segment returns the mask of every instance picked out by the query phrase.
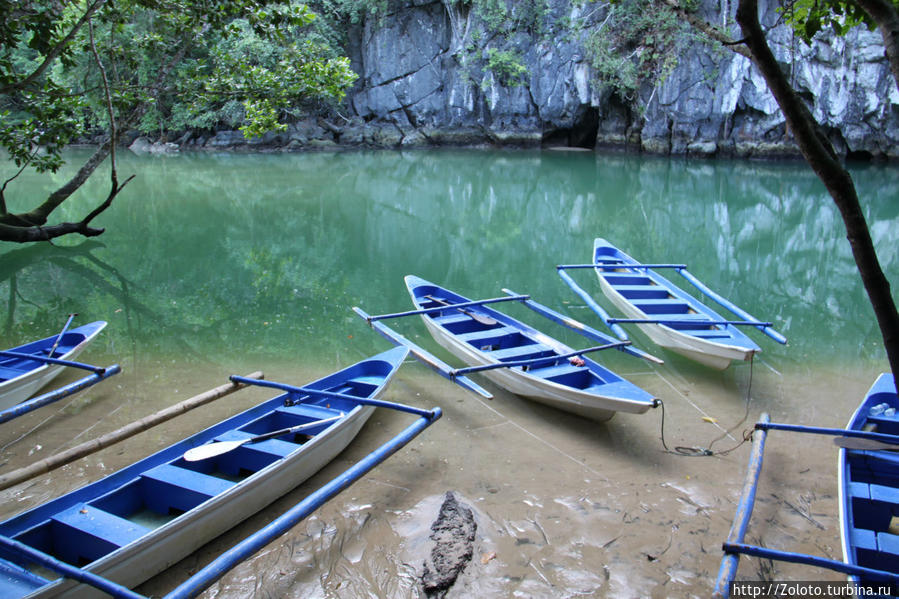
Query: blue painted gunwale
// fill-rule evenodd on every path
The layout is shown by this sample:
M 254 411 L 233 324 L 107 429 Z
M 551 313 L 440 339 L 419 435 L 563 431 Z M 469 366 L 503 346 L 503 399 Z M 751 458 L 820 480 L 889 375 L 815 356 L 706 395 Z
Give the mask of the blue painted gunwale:
M 277 498 L 267 498 L 262 504 L 245 498 L 260 491 L 287 466 L 299 467 L 306 457 L 338 443 L 334 456 L 353 438 L 375 408 L 344 400 L 286 392 L 195 434 L 98 481 L 89 484 L 0 523 L 0 535 L 24 542 L 58 559 L 89 570 L 131 587 L 141 583 Z M 394 348 L 303 386 L 309 389 L 340 392 L 365 398 L 377 398 L 408 354 L 407 348 Z M 309 440 L 279 438 L 248 445 L 221 456 L 200 462 L 188 463 L 181 458 L 188 449 L 216 440 L 232 440 L 283 428 L 286 419 L 299 423 L 333 416 L 345 412 L 341 420 L 302 432 Z M 76 585 L 75 581 L 43 578 L 22 567 L 17 558 L 0 549 L 0 596 L 7 598 L 30 596 L 51 597 Z M 211 531 L 202 528 L 211 506 L 221 510 L 231 498 L 252 503 L 248 514 L 237 514 L 224 526 Z M 155 528 L 133 518 L 138 510 L 188 508 L 180 514 L 158 514 L 167 521 Z M 212 496 L 197 503 L 198 488 L 180 488 L 174 472 L 182 473 L 188 482 L 195 472 L 198 479 Z M 300 484 L 315 471 L 290 480 L 284 492 Z M 147 565 L 148 571 L 135 573 L 136 567 L 155 562 L 164 564 L 160 569 Z M 154 555 L 154 545 L 166 540 L 164 555 Z M 285 401 L 303 398 L 301 404 L 285 408 Z M 68 524 L 79 519 L 78 528 L 70 528 Z M 184 554 L 176 554 L 182 546 L 190 547 Z M 167 476 L 173 483 L 160 483 Z M 81 552 L 95 552 L 86 558 Z
M 694 338 L 698 343 L 736 349 L 740 353 L 747 356 L 760 351 L 760 347 L 750 338 L 735 326 L 728 324 L 703 324 L 703 320 L 716 322 L 727 321 L 721 315 L 688 293 L 654 270 L 637 268 L 639 262 L 606 240 L 599 237 L 594 240 L 593 264 L 598 264 L 603 260 L 617 259 L 623 262 L 620 269 L 594 268 L 602 282 L 610 288 L 637 313 L 636 318 L 684 320 L 684 324 L 671 325 L 657 324 L 638 325 L 650 334 L 653 326 L 672 336 L 686 336 Z M 660 342 L 658 336 L 650 335 L 660 345 L 678 352 L 677 347 Z M 701 359 L 691 351 L 689 357 Z M 627 264 L 634 264 L 635 268 L 627 268 Z
M 899 574 L 899 519 L 892 532 L 888 531 L 893 517 L 899 518 L 899 453 L 893 451 L 841 449 L 839 456 L 839 500 L 843 557 L 846 563 Z M 899 399 L 892 374 L 880 374 L 851 418 L 846 428 L 859 431 L 864 430 L 886 434 L 899 435 Z M 892 417 L 868 415 L 871 408 L 883 402 L 897 411 Z
M 63 366 L 21 357 L 0 356 L 0 409 L 4 409 L 23 401 L 36 393 L 62 371 Z M 52 357 L 71 360 L 83 351 L 107 324 L 105 321 L 95 321 L 67 331 L 61 337 Z M 48 353 L 57 339 L 58 334 L 9 349 L 4 351 L 48 357 Z
M 585 355 L 584 366 L 576 366 L 561 357 L 557 364 L 543 364 L 526 369 L 515 367 L 486 371 L 484 375 L 514 393 L 598 420 L 606 420 L 617 412 L 642 413 L 658 404 L 653 396 Z M 573 349 L 524 323 L 486 305 L 475 305 L 464 310 L 497 320 L 497 325 L 487 325 L 477 322 L 472 316 L 449 306 L 444 310 L 421 315 L 436 341 L 470 365 L 475 366 L 572 353 Z M 429 295 L 452 304 L 471 302 L 468 298 L 416 276 L 410 274 L 404 279 L 416 309 L 439 309 L 440 304 L 425 297 Z M 484 349 L 498 343 L 499 349 Z M 516 386 L 515 379 L 524 383 Z M 532 387 L 528 392 L 521 387 Z

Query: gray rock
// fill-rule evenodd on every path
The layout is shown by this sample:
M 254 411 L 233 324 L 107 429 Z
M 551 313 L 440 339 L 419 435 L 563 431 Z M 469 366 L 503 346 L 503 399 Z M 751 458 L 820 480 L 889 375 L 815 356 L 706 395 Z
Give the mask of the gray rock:
M 458 501 L 452 492 L 447 492 L 437 518 L 432 525 L 430 538 L 434 543 L 430 557 L 425 563 L 421 580 L 427 597 L 443 597 L 448 589 L 452 587 L 459 575 L 471 560 L 474 550 L 474 544 L 477 526 L 471 509 Z

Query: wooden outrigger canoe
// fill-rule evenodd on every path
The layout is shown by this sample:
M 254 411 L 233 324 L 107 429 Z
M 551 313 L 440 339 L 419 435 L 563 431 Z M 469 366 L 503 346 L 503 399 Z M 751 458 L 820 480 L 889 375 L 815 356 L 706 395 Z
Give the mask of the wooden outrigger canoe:
M 96 338 L 106 325 L 106 321 L 96 321 L 46 338 L 0 352 L 0 410 L 4 410 L 22 402 L 32 396 L 58 376 L 67 365 L 63 362 L 71 362 Z
M 853 415 L 846 429 L 817 427 L 769 422 L 768 414 L 762 414 L 753 434 L 753 447 L 734 521 L 723 547 L 724 552 L 713 596 L 717 598 L 729 598 L 737 572 L 739 555 L 750 555 L 766 559 L 809 565 L 847 574 L 851 585 L 861 585 L 852 596 L 899 596 L 899 467 L 899 402 L 893 377 L 887 374 L 879 377 Z M 832 436 L 840 450 L 838 472 L 839 503 L 843 561 L 746 544 L 744 540 L 752 513 L 768 432 L 773 430 Z M 838 591 L 847 592 L 845 586 Z
M 435 340 L 470 367 L 460 369 L 434 368 L 459 383 L 468 373 L 481 372 L 497 384 L 511 392 L 547 405 L 599 421 L 609 420 L 616 412 L 642 413 L 658 404 L 653 396 L 582 354 L 601 349 L 629 345 L 607 337 L 598 337 L 607 341 L 605 345 L 578 351 L 515 319 L 484 304 L 505 301 L 522 301 L 533 309 L 542 309 L 545 316 L 550 311 L 522 296 L 507 291 L 509 297 L 477 301 L 472 301 L 458 294 L 410 274 L 404 279 L 417 310 L 407 313 L 371 317 L 356 309 L 371 324 L 378 325 L 377 319 L 381 318 L 419 314 Z M 382 328 L 378 331 L 397 343 L 410 344 L 405 339 Z M 437 359 L 428 354 L 423 361 L 433 367 Z M 486 393 L 470 381 L 465 383 L 468 388 Z M 416 346 L 412 353 L 422 360 L 422 350 Z
M 395 348 L 299 388 L 239 377 L 240 382 L 280 388 L 286 392 L 194 435 L 113 474 L 0 523 L 0 597 L 94 596 L 97 590 L 34 566 L 16 550 L 15 544 L 22 544 L 56 560 L 130 588 L 157 574 L 306 480 L 330 461 L 349 444 L 378 405 L 397 406 L 377 400 L 408 353 L 407 348 Z M 190 462 L 188 452 L 203 452 L 232 441 L 242 441 L 226 453 Z
M 716 369 L 725 369 L 734 361 L 747 361 L 761 350 L 757 344 L 736 327 L 744 325 L 757 327 L 779 342 L 786 343 L 786 339 L 770 328 L 772 323 L 759 321 L 707 287 L 687 271 L 684 264 L 642 264 L 604 239 L 598 238 L 594 242 L 592 263 L 588 265 L 564 265 L 557 267 L 560 275 L 623 340 L 628 336 L 619 325 L 624 323 L 635 324 L 654 342 L 662 347 Z M 595 270 L 603 293 L 627 318 L 612 318 L 597 304 L 565 273 L 565 269 L 585 267 Z M 666 268 L 675 270 L 705 294 L 739 316 L 742 320 L 726 320 L 716 312 L 657 272 Z

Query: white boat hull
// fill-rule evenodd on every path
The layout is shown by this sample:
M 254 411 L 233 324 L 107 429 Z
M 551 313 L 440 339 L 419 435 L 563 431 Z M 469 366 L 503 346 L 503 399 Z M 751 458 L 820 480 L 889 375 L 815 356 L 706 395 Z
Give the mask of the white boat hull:
M 612 418 L 616 412 L 645 413 L 652 405 L 645 402 L 638 402 L 609 395 L 599 395 L 595 391 L 587 392 L 530 375 L 519 367 L 489 370 L 481 373 L 499 386 L 513 393 L 546 405 L 598 421 L 606 421 Z M 432 322 L 428 317 L 422 317 L 423 321 L 434 339 L 442 346 L 469 366 L 478 366 L 497 363 L 488 359 L 470 345 L 460 340 Z
M 655 344 L 712 368 L 724 370 L 734 361 L 748 361 L 759 350 L 730 345 L 702 339 L 686 334 L 664 325 L 650 323 L 637 325 Z M 632 304 L 613 287 L 597 272 L 598 279 L 603 293 L 628 319 L 650 319 L 651 317 Z
M 97 561 L 89 570 L 128 587 L 134 587 L 186 557 L 237 523 L 253 515 L 307 480 L 342 452 L 358 433 L 376 408 L 369 406 L 360 406 L 352 411 L 329 432 L 320 434 L 283 460 L 274 463 L 223 493 L 210 499 L 171 523 L 161 526 L 138 542 L 126 546 Z M 29 598 L 51 598 L 81 599 L 108 596 L 92 587 L 69 580 L 61 580 L 30 594 Z
M 67 366 L 46 364 L 17 377 L 0 383 L 0 410 L 5 410 L 26 400 L 34 395 L 59 375 Z M 70 351 L 59 357 L 65 360 L 74 361 L 96 337 L 104 327 L 99 327 L 94 333 L 87 337 Z

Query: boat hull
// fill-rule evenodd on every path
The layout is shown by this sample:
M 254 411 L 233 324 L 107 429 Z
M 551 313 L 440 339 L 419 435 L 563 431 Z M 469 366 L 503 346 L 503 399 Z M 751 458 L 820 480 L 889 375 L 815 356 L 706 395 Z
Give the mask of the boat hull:
M 840 449 L 838 463 L 840 521 L 843 559 L 846 563 L 899 574 L 899 486 L 899 456 L 896 452 L 847 449 Z M 846 427 L 850 430 L 867 430 L 882 433 L 899 435 L 899 405 L 893 375 L 883 373 L 873 384 Z M 871 409 L 884 404 L 894 411 L 873 415 Z
M 131 487 L 146 482 L 135 480 L 173 465 L 181 468 L 185 465 L 181 457 L 186 450 L 216 439 L 230 438 L 239 429 L 250 430 L 269 420 L 277 431 L 273 413 L 289 411 L 309 421 L 332 417 L 347 407 L 346 416 L 332 424 L 324 425 L 312 438 L 293 449 L 286 449 L 287 442 L 275 439 L 241 447 L 257 453 L 241 460 L 257 459 L 260 453 L 276 454 L 287 453 L 217 494 L 158 526 L 139 538 L 90 563 L 85 569 L 129 587 L 135 586 L 166 569 L 238 523 L 259 511 L 306 480 L 332 460 L 351 442 L 374 411 L 374 407 L 341 405 L 341 400 L 328 399 L 287 407 L 283 406 L 287 394 L 274 398 L 157 453 L 113 475 L 0 524 L 0 534 L 26 541 L 38 536 L 34 531 L 53 514 L 66 513 L 83 505 L 86 518 L 95 511 L 102 513 L 111 505 L 125 502 L 115 497 L 131 492 Z M 375 378 L 380 380 L 370 393 L 350 392 L 361 397 L 378 398 L 407 353 L 404 348 L 397 348 L 306 386 L 326 390 L 340 386 L 339 374 L 348 372 L 371 387 Z M 25 593 L 13 594 L 5 592 L 0 579 L 0 595 L 7 597 L 88 597 L 101 596 L 96 589 L 70 580 L 60 579 Z M 135 515 L 129 515 L 127 522 L 146 524 Z M 253 430 L 254 435 L 267 431 Z
M 714 321 L 724 320 L 721 316 L 682 290 L 665 278 L 649 269 L 638 270 L 627 268 L 626 263 L 637 264 L 637 261 L 602 239 L 596 239 L 594 243 L 593 264 L 602 259 L 615 258 L 623 261 L 625 265 L 619 271 L 595 268 L 603 294 L 629 319 L 647 320 L 668 317 L 665 313 L 657 311 L 650 313 L 636 304 L 634 299 L 625 296 L 621 289 L 627 288 L 635 294 L 645 295 L 648 291 L 632 289 L 634 286 L 623 287 L 615 283 L 623 276 L 638 275 L 647 282 L 642 287 L 658 290 L 661 296 L 646 302 L 656 310 L 665 310 L 661 303 L 670 302 L 674 311 L 672 318 L 688 315 L 692 317 Z M 714 340 L 678 330 L 668 325 L 648 323 L 635 325 L 659 346 L 709 367 L 721 370 L 725 369 L 734 361 L 749 361 L 760 349 L 754 342 L 732 325 L 717 325 L 708 327 L 702 334 L 715 334 L 720 340 Z
M 46 364 L 40 364 L 33 362 L 35 367 L 20 375 L 0 382 L 0 411 L 7 409 L 31 397 L 57 377 L 66 367 L 62 365 Z M 75 360 L 100 333 L 107 323 L 103 321 L 97 321 L 66 332 L 61 341 L 60 346 L 69 348 L 62 355 L 57 354 L 53 357 L 71 361 Z M 57 336 L 53 336 L 8 350 L 24 353 L 38 352 L 44 349 L 49 350 L 55 341 Z M 18 359 L 14 361 L 23 362 Z
M 518 367 L 498 368 L 481 373 L 499 386 L 515 394 L 549 406 L 598 421 L 610 420 L 617 412 L 643 413 L 655 405 L 652 396 L 590 359 L 584 357 L 583 372 L 573 377 L 582 382 L 587 376 L 600 383 L 576 387 L 538 376 L 531 371 Z M 483 350 L 450 331 L 432 316 L 426 314 L 421 316 L 426 327 L 436 342 L 469 366 L 485 366 L 502 362 L 492 352 Z M 525 340 L 523 347 L 540 345 L 547 352 L 559 355 L 571 353 L 573 349 L 506 315 L 479 305 L 478 312 L 493 318 L 507 330 L 513 330 Z M 424 305 L 422 298 L 433 291 L 456 302 L 469 300 L 417 277 L 409 276 L 406 281 L 414 303 L 420 308 Z

